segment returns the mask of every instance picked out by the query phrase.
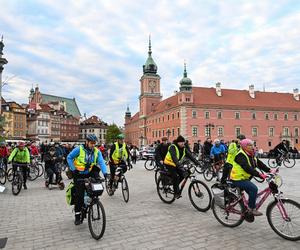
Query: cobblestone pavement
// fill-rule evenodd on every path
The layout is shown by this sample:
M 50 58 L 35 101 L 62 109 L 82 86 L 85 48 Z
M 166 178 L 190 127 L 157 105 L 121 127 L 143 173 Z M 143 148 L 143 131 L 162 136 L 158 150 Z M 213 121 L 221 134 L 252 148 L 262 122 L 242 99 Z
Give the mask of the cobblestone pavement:
M 104 205 L 107 217 L 106 231 L 102 239 L 98 241 L 91 238 L 86 220 L 81 226 L 74 226 L 72 208 L 65 203 L 65 191 L 55 190 L 48 191 L 43 185 L 44 181 L 40 178 L 33 182 L 28 182 L 28 190 L 22 190 L 18 196 L 12 196 L 10 185 L 6 184 L 7 190 L 0 195 L 0 238 L 8 237 L 6 249 L 150 249 L 287 249 L 300 249 L 300 242 L 291 242 L 283 239 L 275 234 L 270 227 L 265 216 L 258 217 L 254 223 L 245 223 L 233 229 L 224 227 L 216 221 L 211 211 L 204 213 L 199 212 L 194 209 L 189 201 L 186 187 L 182 198 L 169 205 L 161 202 L 156 192 L 154 181 L 154 172 L 147 171 L 143 166 L 143 162 L 138 162 L 131 171 L 126 174 L 130 190 L 130 201 L 126 204 L 123 200 L 120 189 L 110 198 L 105 192 L 101 198 Z M 300 175 L 300 163 L 299 160 L 293 169 L 281 168 L 281 174 L 284 180 L 283 190 L 287 196 L 300 201 L 299 179 Z M 265 212 L 266 203 L 261 211 Z

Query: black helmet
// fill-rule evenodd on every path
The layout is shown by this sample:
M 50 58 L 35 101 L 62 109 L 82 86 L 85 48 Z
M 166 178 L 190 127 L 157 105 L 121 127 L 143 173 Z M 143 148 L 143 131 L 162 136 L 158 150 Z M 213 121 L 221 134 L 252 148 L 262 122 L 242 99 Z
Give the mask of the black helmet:
M 246 139 L 245 135 L 241 134 L 240 133 L 237 137 L 237 139 L 241 140 Z

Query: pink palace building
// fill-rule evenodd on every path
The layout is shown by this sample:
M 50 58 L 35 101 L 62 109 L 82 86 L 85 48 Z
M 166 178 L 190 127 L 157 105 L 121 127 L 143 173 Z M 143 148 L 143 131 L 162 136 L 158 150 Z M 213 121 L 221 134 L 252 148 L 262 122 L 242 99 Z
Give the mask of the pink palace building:
M 266 152 L 270 150 L 282 140 L 285 139 L 289 141 L 291 146 L 300 149 L 299 136 L 299 130 L 300 126 L 299 117 L 300 112 L 299 89 L 294 89 L 292 93 L 263 92 L 254 90 L 254 86 L 250 85 L 248 90 L 226 89 L 222 89 L 220 83 L 216 83 L 216 87 L 193 87 L 192 81 L 187 76 L 186 65 L 184 65 L 183 77 L 179 84 L 179 91 L 169 98 L 162 100 L 162 96 L 160 90 L 160 77 L 157 73 L 157 66 L 152 57 L 151 46 L 151 41 L 149 41 L 149 48 L 147 61 L 143 67 L 143 74 L 140 80 L 139 112 L 132 116 L 128 106 L 125 115 L 125 134 L 127 143 L 139 146 L 151 144 L 155 141 L 159 140 L 164 136 L 168 137 L 170 141 L 174 140 L 178 135 L 182 135 L 189 141 L 191 145 L 199 140 L 204 141 L 207 137 L 223 139 L 229 142 L 241 133 L 254 140 L 258 148 Z

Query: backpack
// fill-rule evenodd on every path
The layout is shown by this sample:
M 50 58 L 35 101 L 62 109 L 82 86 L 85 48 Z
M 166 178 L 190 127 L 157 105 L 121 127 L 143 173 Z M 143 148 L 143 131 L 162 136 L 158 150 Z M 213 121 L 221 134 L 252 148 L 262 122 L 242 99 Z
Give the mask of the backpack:
M 74 183 L 72 182 L 71 181 L 67 187 L 66 192 L 66 201 L 68 205 L 74 205 L 74 201 L 75 191 Z

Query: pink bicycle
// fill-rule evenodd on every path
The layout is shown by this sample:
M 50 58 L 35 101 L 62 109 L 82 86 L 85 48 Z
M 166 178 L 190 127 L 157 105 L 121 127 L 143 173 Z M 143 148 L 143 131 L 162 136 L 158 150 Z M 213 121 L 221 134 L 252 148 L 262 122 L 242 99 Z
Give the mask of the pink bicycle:
M 278 174 L 279 169 L 277 168 L 275 172 L 268 174 L 266 180 L 268 184 L 268 187 L 258 193 L 256 208 L 258 210 L 271 194 L 273 196 L 275 201 L 270 202 L 266 210 L 266 214 L 268 222 L 274 232 L 287 240 L 296 241 L 300 239 L 300 204 L 294 200 L 288 199 L 283 197 L 283 193 L 278 190 L 282 183 L 282 179 Z M 213 184 L 212 189 L 214 196 L 211 206 L 215 217 L 221 224 L 227 227 L 235 227 L 240 225 L 245 220 L 249 222 L 254 222 L 254 215 L 248 210 L 248 202 L 243 191 L 234 187 L 230 184 L 220 192 L 221 188 Z

